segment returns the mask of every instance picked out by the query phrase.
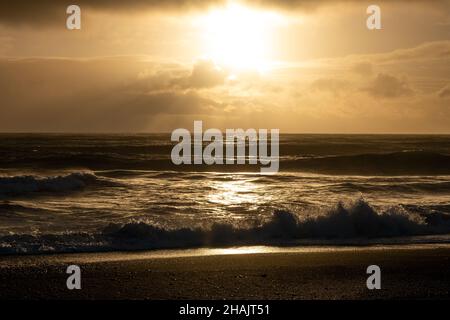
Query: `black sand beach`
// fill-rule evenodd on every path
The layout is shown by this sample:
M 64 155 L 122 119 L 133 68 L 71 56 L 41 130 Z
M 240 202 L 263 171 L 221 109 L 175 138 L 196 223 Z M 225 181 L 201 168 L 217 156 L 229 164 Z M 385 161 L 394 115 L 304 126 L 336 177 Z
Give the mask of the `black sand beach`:
M 422 246 L 346 248 L 311 248 L 262 253 L 207 255 L 186 254 L 130 253 L 73 254 L 30 256 L 3 256 L 0 262 L 0 299 L 7 299 L 448 299 L 450 288 L 450 247 L 443 245 L 422 245 Z M 71 290 L 66 289 L 66 266 L 77 263 L 82 269 L 82 290 Z M 366 286 L 366 267 L 373 264 L 380 265 L 382 274 L 382 290 L 368 290 Z

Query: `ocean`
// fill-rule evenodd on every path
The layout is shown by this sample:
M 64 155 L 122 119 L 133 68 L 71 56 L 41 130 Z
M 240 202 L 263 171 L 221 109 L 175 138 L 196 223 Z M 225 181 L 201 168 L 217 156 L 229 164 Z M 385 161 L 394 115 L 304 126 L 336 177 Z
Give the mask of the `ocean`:
M 172 165 L 170 155 L 173 145 L 168 134 L 123 134 L 105 135 L 43 134 L 0 134 L 0 254 L 23 254 L 77 252 L 123 251 L 156 249 L 268 245 L 277 246 L 341 245 L 376 245 L 450 242 L 450 135 L 318 135 L 298 134 L 280 135 L 280 172 L 272 175 L 260 174 L 260 165 Z

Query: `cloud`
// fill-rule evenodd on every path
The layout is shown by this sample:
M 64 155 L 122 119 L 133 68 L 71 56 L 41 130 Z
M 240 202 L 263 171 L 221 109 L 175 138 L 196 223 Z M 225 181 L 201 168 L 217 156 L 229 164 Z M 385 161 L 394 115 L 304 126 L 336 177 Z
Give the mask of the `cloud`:
M 13 38 L 8 36 L 4 36 L 0 35 L 0 56 L 5 55 L 7 51 L 9 51 L 13 46 L 13 42 L 14 42 Z
M 162 115 L 182 116 L 193 115 L 206 115 L 218 112 L 222 107 L 220 103 L 196 91 L 194 85 L 212 85 L 216 79 L 206 77 L 202 72 L 183 88 L 174 86 L 173 81 L 182 73 L 186 74 L 185 80 L 189 80 L 195 72 L 191 72 L 181 66 L 171 64 L 163 65 L 149 62 L 141 57 L 110 57 L 91 59 L 0 59 L 0 82 L 2 101 L 0 112 L 0 127 L 5 131 L 62 131 L 83 132 L 138 131 L 147 130 L 150 121 Z M 193 69 L 198 71 L 198 66 Z
M 311 88 L 314 90 L 325 91 L 331 92 L 335 94 L 337 94 L 340 92 L 349 88 L 349 82 L 345 80 L 332 78 L 321 78 L 316 80 L 311 84 Z
M 191 126 L 193 120 L 203 119 L 208 127 L 231 128 L 238 127 L 279 128 L 285 132 L 450 132 L 450 111 L 448 104 L 450 79 L 445 57 L 433 58 L 434 54 L 417 59 L 385 63 L 379 61 L 380 55 L 386 56 L 390 53 L 312 61 L 310 64 L 285 66 L 258 77 L 241 75 L 234 81 L 227 80 L 227 71 L 217 68 L 211 61 L 203 60 L 191 65 L 158 62 L 145 56 L 101 57 L 91 59 L 53 58 L 13 59 L 0 59 L 0 86 L 1 90 L 0 127 L 4 131 L 122 132 L 169 131 L 174 128 Z M 363 75 L 371 70 L 377 70 L 373 75 Z M 418 52 L 412 48 L 408 51 Z
M 224 83 L 227 76 L 226 72 L 217 66 L 210 60 L 201 60 L 196 63 L 193 67 L 191 74 L 187 77 L 181 78 L 176 79 L 174 82 L 178 84 L 182 87 L 189 88 L 209 88 L 220 85 Z
M 0 23 L 15 25 L 23 25 L 46 26 L 64 23 L 66 16 L 66 10 L 67 6 L 74 3 L 63 0 L 42 0 L 38 1 L 20 0 L 2 0 L 0 3 Z M 222 6 L 229 2 L 228 0 L 130 0 L 126 1 L 120 0 L 103 0 L 99 1 L 83 0 L 77 0 L 75 3 L 81 7 L 82 13 L 96 11 L 130 13 L 167 10 L 175 11 L 198 10 L 204 10 L 213 6 Z M 358 4 L 359 6 L 360 1 L 354 0 L 286 0 L 282 1 L 276 0 L 241 0 L 245 4 L 258 7 L 266 7 L 275 9 L 292 11 L 293 10 L 306 12 L 315 10 L 322 7 L 339 4 L 343 5 L 352 4 Z M 377 5 L 383 5 L 395 3 L 408 4 L 422 4 L 442 10 L 448 10 L 450 7 L 450 2 L 446 0 L 378 0 Z
M 210 60 L 200 60 L 193 65 L 190 71 L 187 68 L 180 65 L 164 66 L 157 68 L 153 67 L 144 71 L 140 72 L 136 80 L 129 82 L 128 86 L 130 91 L 139 90 L 143 92 L 150 92 L 170 90 L 181 90 L 198 89 L 213 88 L 224 84 L 229 73 L 218 67 Z
M 277 0 L 249 0 L 246 2 L 266 6 L 271 6 L 289 9 L 297 9 L 299 8 L 312 10 L 322 6 L 328 5 L 341 4 L 358 4 L 362 2 L 359 0 L 285 0 L 281 1 Z M 448 0 L 380 0 L 376 3 L 380 5 L 385 4 L 399 3 L 422 4 L 431 4 L 438 7 L 443 8 L 448 7 L 449 3 Z
M 207 114 L 213 111 L 215 111 L 216 107 L 220 107 L 220 104 L 210 99 L 203 97 L 194 91 L 183 92 L 171 91 L 166 92 L 143 94 L 139 94 L 134 96 L 130 105 L 131 110 L 138 111 L 143 114 L 175 114 L 179 115 L 198 114 Z
M 375 78 L 365 90 L 374 97 L 389 98 L 394 98 L 411 95 L 412 91 L 405 80 L 401 79 L 389 74 L 379 73 Z
M 374 57 L 377 62 L 383 63 L 402 62 L 414 60 L 435 59 L 439 59 L 450 58 L 450 40 L 445 40 L 443 41 L 438 41 L 425 43 L 413 48 L 401 49 L 395 50 L 391 52 L 377 55 Z
M 362 76 L 368 76 L 372 74 L 373 72 L 373 64 L 369 62 L 360 62 L 353 64 L 350 69 L 353 72 Z
M 2 0 L 0 3 L 0 23 L 18 25 L 52 25 L 60 23 L 64 23 L 67 16 L 66 9 L 69 5 L 74 3 L 63 0 L 42 0 L 38 1 L 18 0 Z M 76 3 L 81 9 L 82 13 L 92 11 L 134 13 L 149 10 L 185 10 L 190 8 L 203 9 L 213 5 L 224 4 L 226 0 L 130 0 L 126 1 L 118 0 L 103 0 L 99 1 L 81 0 L 77 0 Z
M 450 98 L 450 84 L 447 84 L 445 87 L 440 90 L 439 89 L 438 96 L 441 98 Z

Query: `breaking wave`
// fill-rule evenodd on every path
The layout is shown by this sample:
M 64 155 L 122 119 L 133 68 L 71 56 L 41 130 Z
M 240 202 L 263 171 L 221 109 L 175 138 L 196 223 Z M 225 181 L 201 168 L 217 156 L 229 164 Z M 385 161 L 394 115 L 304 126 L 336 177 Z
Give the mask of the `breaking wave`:
M 103 185 L 107 182 L 99 179 L 95 174 L 86 172 L 76 172 L 63 175 L 45 177 L 29 175 L 15 176 L 0 176 L 0 197 L 11 196 L 18 196 L 33 193 L 59 193 L 80 190 L 90 185 L 99 184 L 99 183 Z
M 385 211 L 379 212 L 361 198 L 348 206 L 340 203 L 322 213 L 301 218 L 292 212 L 280 210 L 275 211 L 270 219 L 256 225 L 240 228 L 230 224 L 216 224 L 206 227 L 167 229 L 140 221 L 133 221 L 123 224 L 112 224 L 94 233 L 33 234 L 17 234 L 0 237 L 0 254 L 26 254 L 68 252 L 122 251 L 159 249 L 250 245 L 271 245 L 340 244 L 362 244 L 397 243 L 400 237 L 408 237 L 450 234 L 450 215 L 439 211 L 415 212 L 402 207 L 391 207 Z M 326 240 L 334 240 L 330 244 Z M 412 243 L 410 238 L 406 243 Z

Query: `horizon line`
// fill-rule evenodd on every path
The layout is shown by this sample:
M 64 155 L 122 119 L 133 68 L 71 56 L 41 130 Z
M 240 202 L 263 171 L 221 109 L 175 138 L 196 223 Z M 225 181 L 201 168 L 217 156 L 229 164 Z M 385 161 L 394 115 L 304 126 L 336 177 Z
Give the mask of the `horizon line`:
M 135 135 L 158 134 L 171 134 L 171 131 L 150 132 L 131 132 L 133 131 L 125 132 L 100 132 L 82 132 L 60 131 L 6 131 L 4 132 L 0 131 L 0 135 L 27 134 L 34 134 L 63 135 L 130 135 Z M 284 132 L 280 132 L 280 135 L 450 135 L 450 132 Z

